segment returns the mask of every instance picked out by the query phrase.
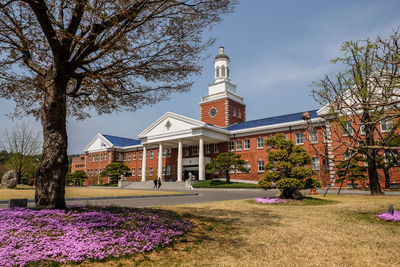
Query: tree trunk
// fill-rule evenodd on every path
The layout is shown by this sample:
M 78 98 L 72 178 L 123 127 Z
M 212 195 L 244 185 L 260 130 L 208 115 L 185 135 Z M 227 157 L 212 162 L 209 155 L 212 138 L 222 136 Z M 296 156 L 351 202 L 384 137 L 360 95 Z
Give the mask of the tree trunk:
M 230 183 L 230 177 L 229 170 L 223 170 L 223 178 L 227 179 L 226 180 L 226 183 Z
M 389 169 L 387 168 L 383 168 L 383 170 L 385 178 L 385 188 L 388 189 L 390 188 L 390 178 Z
M 378 174 L 377 172 L 376 161 L 374 152 L 369 151 L 367 154 L 368 170 L 368 174 L 370 186 L 370 189 L 371 195 L 378 196 L 383 195 L 381 189 L 379 182 Z
M 66 209 L 65 196 L 65 181 L 68 170 L 67 145 L 66 118 L 66 89 L 67 81 L 61 70 L 47 81 L 43 95 L 41 114 L 41 121 L 43 129 L 43 138 L 42 157 L 36 173 L 37 179 L 35 191 L 35 200 L 36 208 L 60 209 Z
M 378 176 L 376 160 L 376 150 L 374 149 L 367 149 L 366 151 L 368 166 L 368 174 L 370 185 L 370 189 L 371 195 L 376 196 L 378 196 L 383 195 L 381 189 Z M 367 125 L 365 126 L 366 134 L 366 139 L 365 139 L 367 146 L 375 146 L 374 135 L 375 126 L 371 125 Z M 364 111 L 363 117 L 364 121 L 371 121 L 371 119 L 369 113 Z

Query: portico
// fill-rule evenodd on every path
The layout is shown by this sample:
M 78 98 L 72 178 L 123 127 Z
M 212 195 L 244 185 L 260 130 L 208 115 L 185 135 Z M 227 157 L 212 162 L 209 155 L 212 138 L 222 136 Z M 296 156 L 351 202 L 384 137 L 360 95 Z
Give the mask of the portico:
M 198 180 L 205 180 L 205 165 L 210 161 L 210 157 L 205 157 L 204 145 L 225 142 L 229 141 L 229 132 L 225 129 L 207 124 L 203 122 L 170 112 L 168 112 L 137 136 L 143 146 L 143 152 L 145 156 L 147 152 L 146 147 L 158 147 L 158 162 L 157 177 L 163 178 L 163 149 L 168 148 L 177 148 L 177 168 L 176 181 L 183 181 L 183 174 L 185 169 L 189 171 L 198 168 Z M 185 158 L 184 147 L 188 149 L 190 146 L 198 157 Z M 144 155 L 142 162 L 142 170 L 146 170 L 146 158 Z M 146 182 L 146 171 L 142 171 L 142 182 Z

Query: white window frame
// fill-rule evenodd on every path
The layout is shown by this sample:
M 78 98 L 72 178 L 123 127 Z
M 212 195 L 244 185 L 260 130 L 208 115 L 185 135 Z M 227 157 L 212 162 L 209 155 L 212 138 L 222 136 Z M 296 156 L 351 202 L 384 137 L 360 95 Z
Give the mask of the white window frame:
M 345 152 L 344 156 L 344 160 L 346 160 L 350 159 L 353 155 L 353 153 L 349 150 Z
M 150 150 L 150 159 L 153 159 L 154 157 L 154 151 L 152 150 Z
M 391 119 L 384 119 L 386 120 L 382 120 L 380 123 L 381 128 L 381 132 L 387 132 L 393 129 L 393 123 Z
M 328 133 L 326 129 L 324 129 L 323 132 L 323 138 L 324 142 L 328 142 L 329 138 L 328 137 Z
M 342 136 L 350 136 L 348 135 L 352 136 L 353 134 L 353 132 L 352 121 L 349 120 L 348 122 L 347 120 L 343 128 L 342 129 Z
M 184 147 L 184 156 L 189 156 L 189 147 Z
M 264 147 L 264 138 L 262 137 L 257 137 L 257 149 L 263 149 Z M 261 139 L 261 143 L 260 141 Z
M 103 159 L 103 154 L 101 152 L 100 157 L 100 163 Z
M 318 142 L 318 134 L 317 130 L 311 130 L 309 133 L 310 143 L 313 144 L 317 144 Z
M 192 155 L 198 155 L 199 151 L 199 146 L 192 146 Z
M 219 153 L 219 144 L 214 144 L 214 153 Z
M 250 139 L 245 139 L 244 142 L 244 150 L 250 150 Z
M 139 168 L 138 175 L 141 176 L 142 176 L 142 168 Z
M 206 144 L 205 147 L 206 148 L 205 151 L 206 154 L 210 154 L 211 152 L 210 144 Z
M 234 141 L 228 141 L 228 151 L 230 152 L 234 151 Z
M 312 157 L 311 164 L 312 162 L 312 170 L 320 170 L 320 161 L 319 157 Z
M 233 107 L 232 112 L 233 117 L 236 117 L 236 109 L 237 108 Z
M 301 132 L 297 132 L 295 135 L 296 141 L 296 145 L 303 145 L 304 143 L 304 134 Z
M 149 170 L 149 176 L 153 176 L 154 175 L 154 171 L 153 167 L 150 167 Z
M 264 161 L 260 160 L 258 161 L 257 162 L 258 170 L 259 174 L 260 172 L 264 172 L 264 169 L 265 165 Z
M 171 157 L 171 153 L 172 149 L 171 148 L 167 148 L 167 157 L 170 158 Z
M 249 161 L 247 161 L 244 166 L 247 170 L 248 168 L 249 174 L 251 171 L 251 162 Z
M 242 140 L 241 139 L 237 139 L 236 142 L 236 151 L 241 151 L 242 149 Z
M 241 110 L 239 108 L 237 114 L 238 112 L 238 118 L 241 118 Z
M 136 160 L 136 152 L 133 152 L 132 155 L 133 160 Z
M 135 168 L 132 168 L 132 176 L 136 176 L 136 173 Z
M 361 135 L 365 135 L 366 134 L 365 130 L 365 126 L 366 125 L 362 124 L 360 126 L 360 133 Z
M 139 154 L 139 160 L 142 160 L 143 158 L 143 151 L 140 151 Z

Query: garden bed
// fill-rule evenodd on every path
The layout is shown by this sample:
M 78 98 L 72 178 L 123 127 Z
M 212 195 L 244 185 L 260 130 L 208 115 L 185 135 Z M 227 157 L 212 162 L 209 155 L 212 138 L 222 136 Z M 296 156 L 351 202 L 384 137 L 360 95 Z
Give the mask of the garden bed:
M 69 210 L 35 210 L 22 208 L 10 209 L 0 209 L 0 266 L 23 266 L 29 263 L 55 262 L 60 263 L 78 263 L 88 259 L 93 260 L 102 260 L 130 255 L 163 247 L 175 241 L 181 236 L 192 229 L 194 223 L 182 218 L 173 212 L 161 210 L 145 209 L 85 207 L 73 207 Z

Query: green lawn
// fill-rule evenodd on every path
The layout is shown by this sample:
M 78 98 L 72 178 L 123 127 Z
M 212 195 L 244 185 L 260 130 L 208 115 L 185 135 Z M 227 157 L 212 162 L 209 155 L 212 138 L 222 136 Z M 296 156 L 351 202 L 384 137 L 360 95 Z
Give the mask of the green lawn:
M 245 183 L 236 182 L 226 183 L 225 181 L 217 180 L 206 180 L 204 181 L 203 181 L 193 185 L 194 188 L 259 188 L 257 184 Z

